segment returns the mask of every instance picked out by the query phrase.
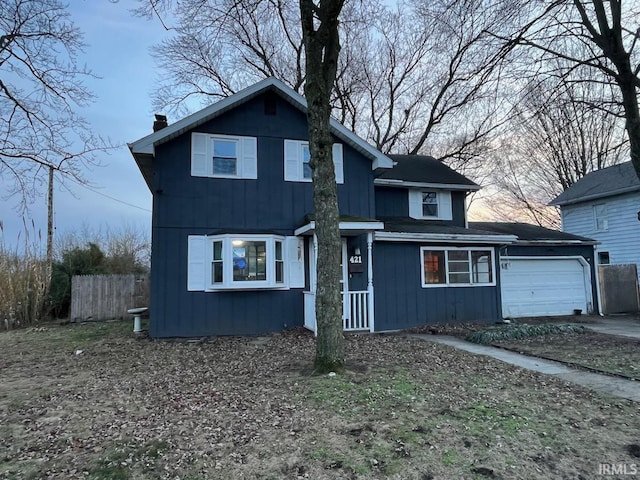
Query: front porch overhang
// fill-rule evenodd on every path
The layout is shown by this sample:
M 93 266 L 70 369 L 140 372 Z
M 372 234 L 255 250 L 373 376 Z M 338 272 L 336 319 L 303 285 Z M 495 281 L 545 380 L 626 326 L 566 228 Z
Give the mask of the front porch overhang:
M 370 232 L 384 229 L 384 223 L 374 219 L 365 219 L 353 217 L 340 216 L 339 227 L 341 236 L 356 236 Z M 309 236 L 315 234 L 315 220 L 308 220 L 305 224 L 295 230 L 294 233 L 297 236 Z

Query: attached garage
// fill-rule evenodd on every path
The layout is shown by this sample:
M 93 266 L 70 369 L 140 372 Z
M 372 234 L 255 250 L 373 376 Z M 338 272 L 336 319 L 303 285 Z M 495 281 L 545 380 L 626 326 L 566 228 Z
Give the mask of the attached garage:
M 518 241 L 501 247 L 499 257 L 500 264 L 499 277 L 502 317 L 508 318 L 567 315 L 573 315 L 575 310 L 581 310 L 584 314 L 598 312 L 595 271 L 594 240 L 534 225 L 518 223 L 474 222 L 472 227 L 497 233 L 515 235 Z
M 502 307 L 503 317 L 526 317 L 562 315 L 572 315 L 576 309 L 586 313 L 593 310 L 591 280 L 591 267 L 583 257 L 523 257 L 505 256 L 500 259 Z

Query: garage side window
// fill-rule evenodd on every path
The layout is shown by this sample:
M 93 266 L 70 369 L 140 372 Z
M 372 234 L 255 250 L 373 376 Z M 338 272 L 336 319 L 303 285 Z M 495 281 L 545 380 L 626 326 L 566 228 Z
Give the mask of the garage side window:
M 422 275 L 422 287 L 445 286 L 490 286 L 495 285 L 494 273 L 494 255 L 492 249 L 480 248 L 455 248 L 421 247 Z

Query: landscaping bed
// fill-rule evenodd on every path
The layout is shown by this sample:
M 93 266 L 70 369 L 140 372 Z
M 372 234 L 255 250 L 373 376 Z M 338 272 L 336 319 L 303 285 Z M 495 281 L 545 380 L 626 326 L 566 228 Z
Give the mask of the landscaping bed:
M 73 325 L 0 333 L 0 478 L 131 479 L 296 479 L 371 478 L 420 479 L 500 479 L 595 478 L 601 464 L 640 463 L 637 437 L 640 421 L 637 403 L 604 396 L 557 379 L 443 346 L 399 335 L 347 335 L 348 372 L 331 377 L 309 375 L 315 339 L 303 329 L 260 338 L 244 337 L 213 338 L 200 342 L 151 341 L 131 335 L 131 321 L 103 324 Z
M 612 374 L 619 375 L 629 378 L 640 380 L 640 340 L 621 336 L 607 335 L 589 331 L 582 333 L 567 333 L 556 335 L 552 334 L 535 337 L 509 340 L 494 342 L 494 345 L 510 349 L 518 352 L 564 362 Z

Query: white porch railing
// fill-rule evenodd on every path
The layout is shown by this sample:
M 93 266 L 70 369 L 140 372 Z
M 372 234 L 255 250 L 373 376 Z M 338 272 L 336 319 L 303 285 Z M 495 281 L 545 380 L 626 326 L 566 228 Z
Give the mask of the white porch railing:
M 317 328 L 316 327 L 315 304 L 315 296 L 314 292 L 303 291 L 304 297 L 304 327 L 316 333 Z
M 343 327 L 344 331 L 369 331 L 371 326 L 370 319 L 369 291 L 351 291 L 346 294 L 342 292 L 343 304 Z M 312 292 L 304 292 L 304 327 L 314 332 L 317 332 L 315 310 L 315 294 Z
M 345 331 L 369 330 L 368 291 L 350 291 L 342 293 L 343 301 L 343 327 Z

